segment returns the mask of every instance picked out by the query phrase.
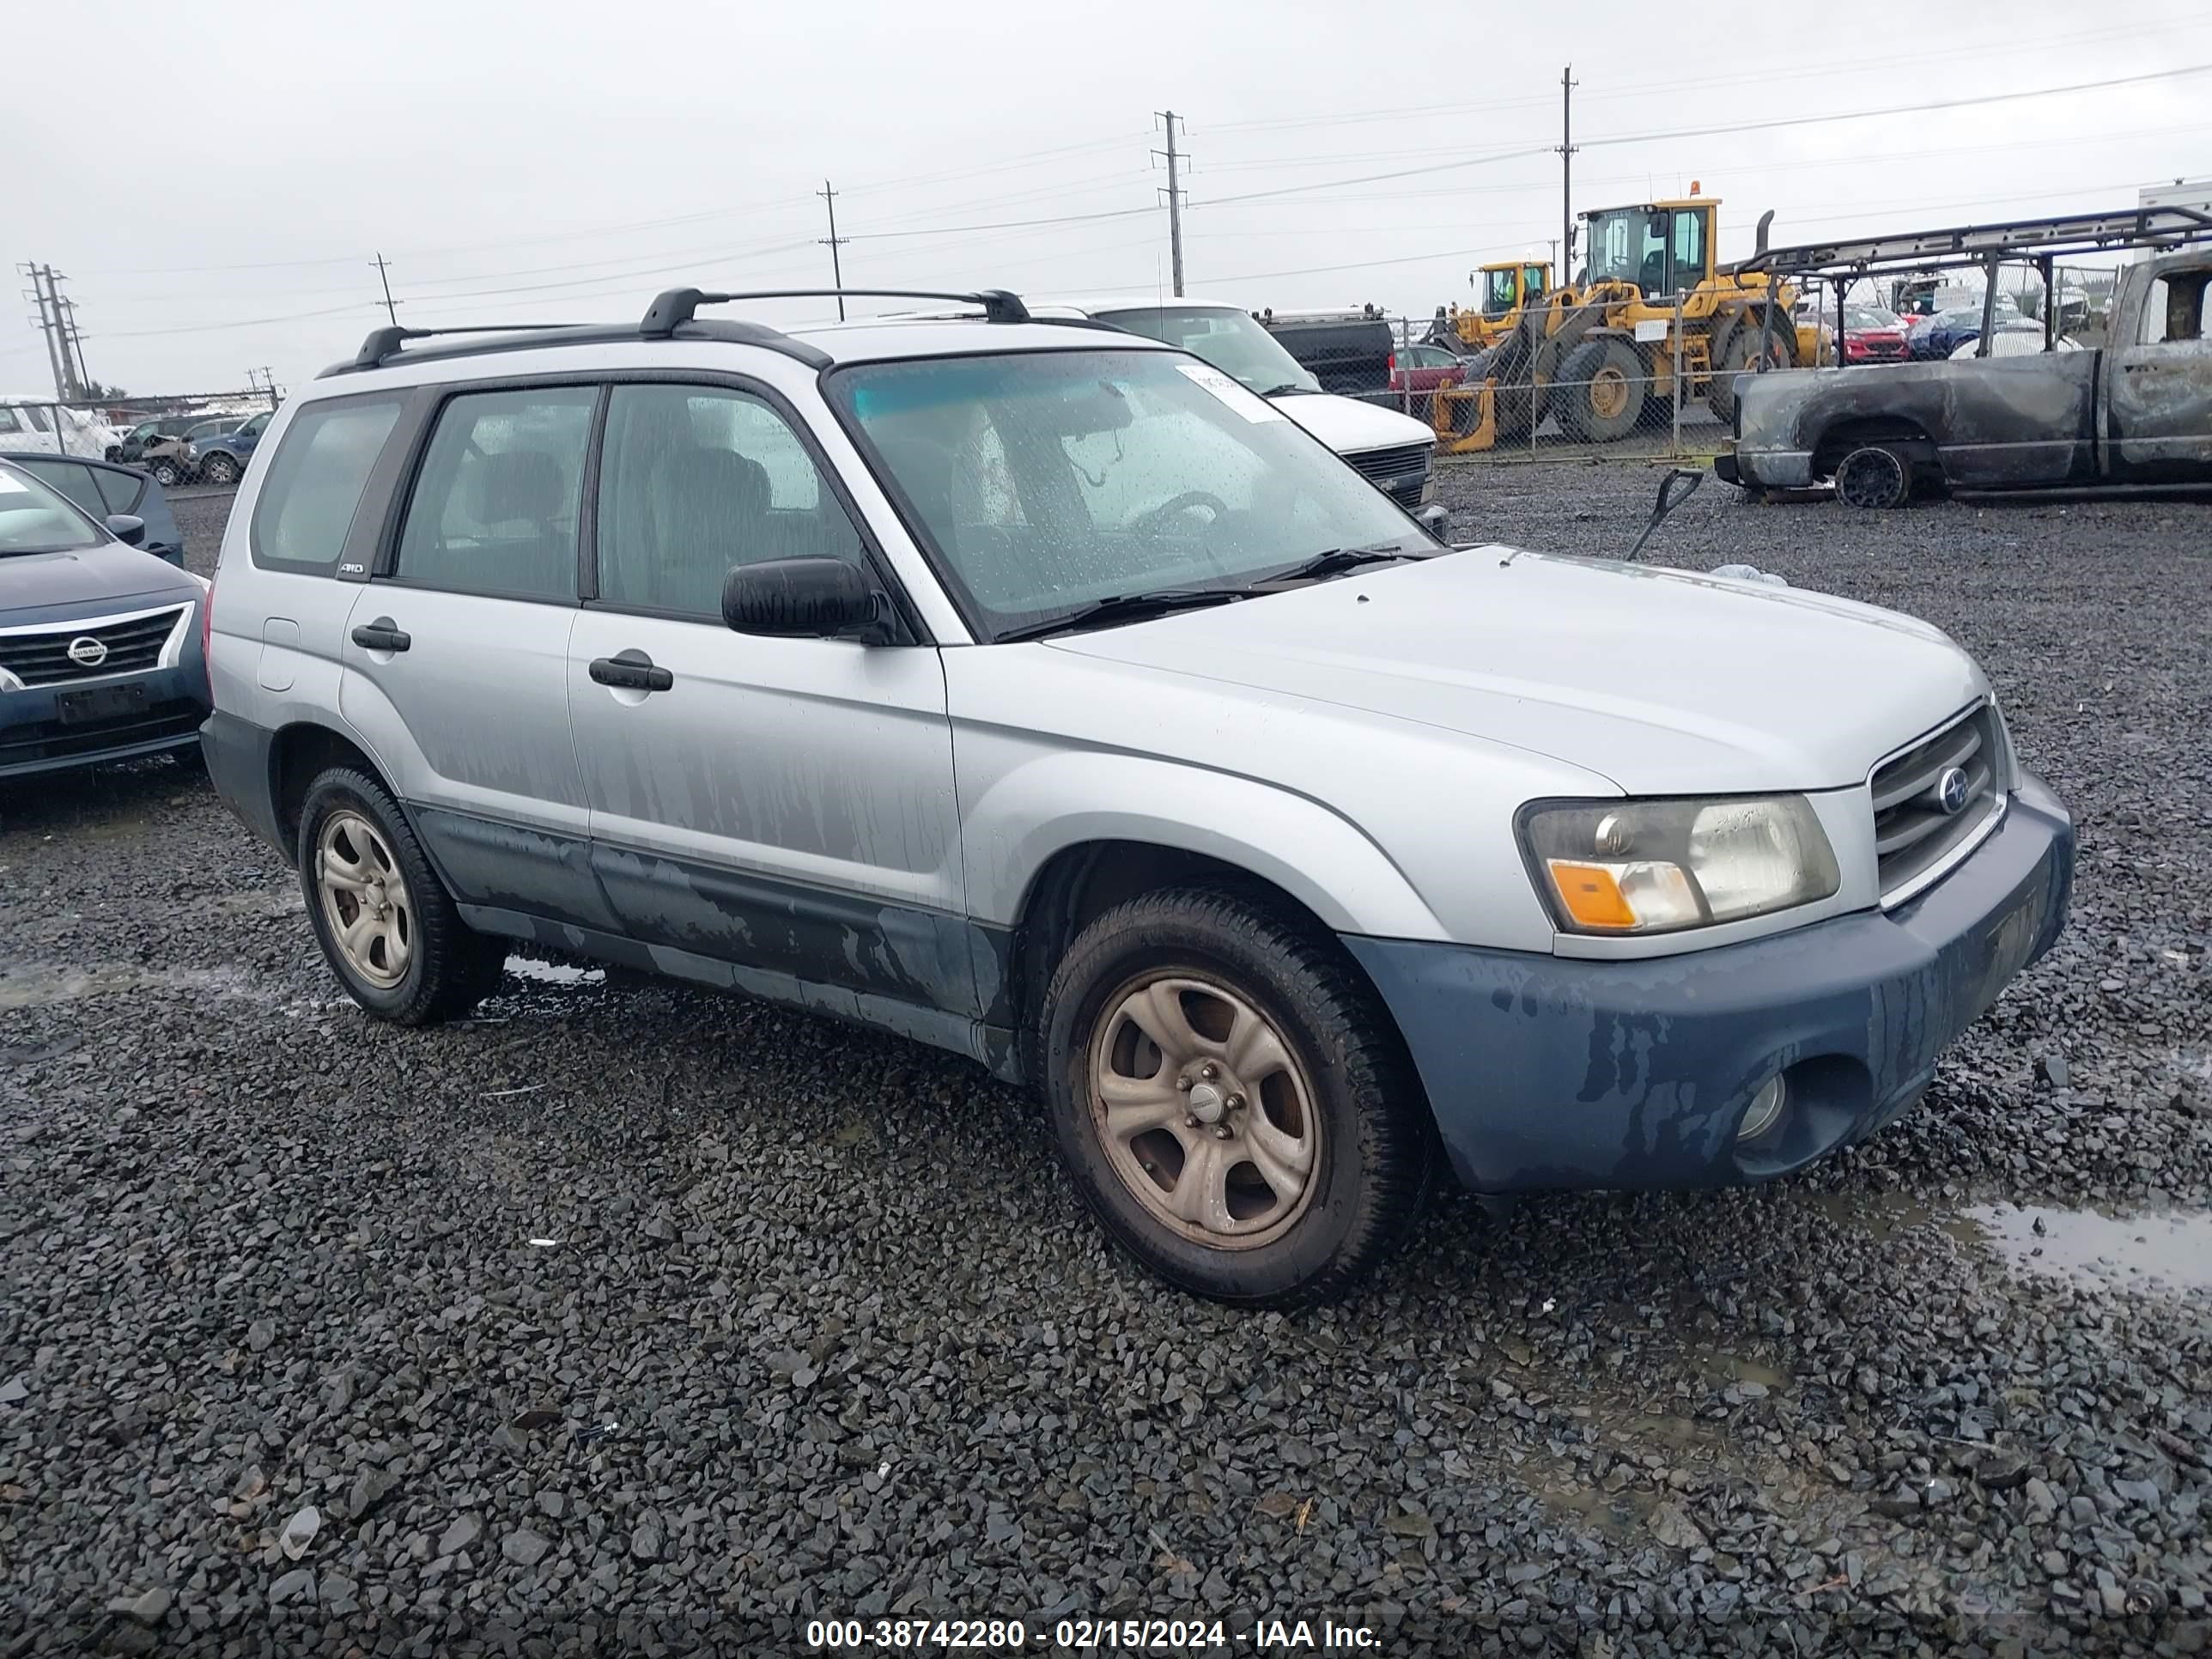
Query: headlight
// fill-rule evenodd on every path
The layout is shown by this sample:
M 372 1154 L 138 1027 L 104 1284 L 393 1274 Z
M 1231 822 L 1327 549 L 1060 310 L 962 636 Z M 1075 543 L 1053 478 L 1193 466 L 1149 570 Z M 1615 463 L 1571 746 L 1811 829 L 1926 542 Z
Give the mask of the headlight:
M 1562 931 L 1587 934 L 1649 934 L 1729 922 L 1832 896 L 1840 887 L 1839 869 L 1819 820 L 1802 795 L 1648 801 L 1540 803 L 1522 810 L 1520 823 L 1522 846 L 1539 890 Z
M 200 453 L 196 444 L 187 443 L 185 447 L 184 453 L 186 459 L 196 459 Z

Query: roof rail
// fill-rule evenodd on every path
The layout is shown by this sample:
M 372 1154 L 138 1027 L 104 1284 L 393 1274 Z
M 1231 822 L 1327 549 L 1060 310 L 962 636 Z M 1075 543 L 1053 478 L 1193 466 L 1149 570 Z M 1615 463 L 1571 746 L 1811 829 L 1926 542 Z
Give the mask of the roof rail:
M 661 292 L 647 310 L 638 329 L 644 337 L 666 337 L 679 327 L 694 320 L 698 307 L 739 301 L 788 299 L 895 298 L 944 301 L 981 307 L 988 322 L 1019 323 L 1031 320 L 1030 312 L 1018 296 L 1006 289 L 987 289 L 968 292 L 874 289 L 822 289 L 733 292 L 706 292 L 695 288 L 679 288 Z
M 357 371 L 380 368 L 410 340 L 451 335 L 556 331 L 562 328 L 580 325 L 559 324 L 510 324 L 425 328 L 416 328 L 394 325 L 376 329 L 370 331 L 349 367 Z

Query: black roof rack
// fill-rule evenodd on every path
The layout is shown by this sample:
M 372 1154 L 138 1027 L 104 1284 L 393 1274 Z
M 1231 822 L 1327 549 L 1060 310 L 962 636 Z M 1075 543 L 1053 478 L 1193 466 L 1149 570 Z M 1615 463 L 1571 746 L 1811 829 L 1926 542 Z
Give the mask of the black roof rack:
M 2212 216 L 2193 208 L 2157 207 L 2071 215 L 1778 248 L 1763 247 L 1735 268 L 1796 275 L 1914 271 L 2009 262 L 2041 263 L 2067 254 L 2130 247 L 2177 246 L 2212 240 Z
M 1031 321 L 1030 314 L 1018 296 L 1001 289 L 959 293 L 928 290 L 841 289 L 713 293 L 684 287 L 659 294 L 638 325 L 516 324 L 419 328 L 392 325 L 371 331 L 354 358 L 324 369 L 317 378 L 372 370 L 389 363 L 412 341 L 456 337 L 453 343 L 416 356 L 458 356 L 562 344 L 605 343 L 628 339 L 671 337 L 681 328 L 687 336 L 759 345 L 778 351 L 820 369 L 833 360 L 818 347 L 761 323 L 743 319 L 696 320 L 697 307 L 741 301 L 800 298 L 907 298 L 936 300 L 981 307 L 986 319 L 997 324 Z
M 693 321 L 698 307 L 748 301 L 792 299 L 895 298 L 950 301 L 981 307 L 986 320 L 995 323 L 1020 323 L 1032 320 L 1027 308 L 1018 295 L 1001 289 L 963 292 L 876 289 L 842 289 L 726 292 L 706 292 L 692 287 L 664 290 L 648 307 L 640 325 L 638 333 L 647 337 L 666 337 L 678 327 Z
M 463 334 L 522 333 L 553 333 L 580 325 L 558 324 L 469 325 L 439 328 L 416 328 L 393 325 L 373 330 L 349 367 L 359 371 L 380 368 L 410 340 Z

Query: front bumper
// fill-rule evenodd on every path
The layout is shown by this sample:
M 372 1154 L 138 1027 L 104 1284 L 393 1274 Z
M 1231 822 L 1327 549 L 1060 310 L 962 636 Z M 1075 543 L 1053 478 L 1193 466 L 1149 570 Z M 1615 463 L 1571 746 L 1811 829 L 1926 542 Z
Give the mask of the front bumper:
M 63 723 L 59 702 L 65 694 L 87 689 L 83 682 L 36 685 L 0 692 L 0 780 L 151 756 L 193 747 L 210 705 L 206 677 L 196 651 L 183 664 L 98 684 L 126 684 L 143 687 L 143 706 L 90 720 Z
M 1890 913 L 1863 912 L 1750 942 L 1655 959 L 1593 961 L 1347 935 L 1344 941 L 1377 986 L 1407 1040 L 1455 1172 L 1468 1187 L 1487 1193 L 1549 1188 L 1676 1188 L 1738 1184 L 1778 1176 L 1872 1133 L 1910 1106 L 1931 1082 L 1938 1055 L 2063 929 L 2070 889 L 2075 839 L 2067 811 L 2039 783 L 2024 775 L 2002 826 L 1966 860 L 1924 895 Z M 1739 1143 L 1736 1133 L 1756 1093 L 1779 1071 L 1790 1088 L 1781 1122 L 1754 1142 Z

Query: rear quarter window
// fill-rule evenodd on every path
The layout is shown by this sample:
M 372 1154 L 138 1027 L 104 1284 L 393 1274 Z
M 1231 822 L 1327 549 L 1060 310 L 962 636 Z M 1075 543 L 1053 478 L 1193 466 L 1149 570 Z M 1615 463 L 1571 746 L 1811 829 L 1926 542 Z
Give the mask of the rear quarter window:
M 256 502 L 249 535 L 252 562 L 258 568 L 325 574 L 334 573 L 370 474 L 402 411 L 403 399 L 397 395 L 329 400 L 300 410 L 279 442 Z

